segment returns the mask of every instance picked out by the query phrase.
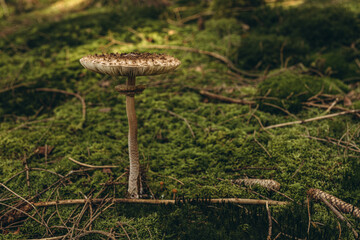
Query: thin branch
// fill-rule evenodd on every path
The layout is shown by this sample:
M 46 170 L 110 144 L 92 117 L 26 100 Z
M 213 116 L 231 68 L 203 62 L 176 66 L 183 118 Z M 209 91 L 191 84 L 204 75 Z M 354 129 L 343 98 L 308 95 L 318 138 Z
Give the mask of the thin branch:
M 12 190 L 2 183 L 0 181 L 0 186 L 1 186 L 11 193 L 25 202 L 32 207 L 39 216 L 40 216 L 42 225 L 44 225 L 47 230 L 47 231 L 51 233 L 51 231 L 47 224 L 45 222 L 43 218 L 34 205 L 24 198 L 18 194 L 16 193 Z
M 270 106 L 280 110 L 292 117 L 296 119 L 299 119 L 297 116 L 291 113 L 287 110 L 283 108 L 281 108 L 281 107 L 274 104 L 269 103 L 265 102 L 262 103 L 265 105 Z
M 350 110 L 327 115 L 321 116 L 316 117 L 303 120 L 301 120 L 290 122 L 283 123 L 264 127 L 264 129 L 270 129 L 282 127 L 298 124 L 301 124 L 309 122 L 321 120 L 330 118 L 343 115 L 356 113 L 360 112 L 360 109 L 355 109 L 357 110 Z
M 13 90 L 17 88 L 24 87 L 26 87 L 35 83 L 36 82 L 29 82 L 27 83 L 21 83 L 16 85 L 10 86 L 12 87 L 5 88 L 0 90 L 0 93 L 2 93 Z
M 269 226 L 268 229 L 268 235 L 267 240 L 271 240 L 272 232 L 272 222 L 271 213 L 270 211 L 268 202 L 266 202 L 266 207 L 268 215 Z
M 184 202 L 184 200 L 178 200 L 178 201 L 172 200 L 165 200 L 143 199 L 136 199 L 114 198 L 108 198 L 106 199 L 75 199 L 63 200 L 43 202 L 39 202 L 33 203 L 34 206 L 39 207 L 44 207 L 58 205 L 62 205 L 85 204 L 86 202 L 90 202 L 93 204 L 98 204 L 104 202 L 110 202 L 115 204 L 120 203 L 148 204 L 163 204 L 167 205 L 170 204 L 174 204 L 177 202 Z M 212 199 L 204 200 L 205 202 L 214 203 L 232 203 L 248 205 L 265 205 L 267 201 L 269 205 L 285 205 L 289 203 L 283 201 L 265 200 L 251 199 L 229 198 L 221 198 L 219 199 Z M 201 201 L 203 200 L 198 200 Z
M 70 95 L 75 97 L 79 99 L 82 105 L 82 118 L 81 125 L 85 122 L 86 118 L 86 105 L 85 101 L 83 97 L 77 93 L 73 93 L 58 89 L 42 88 L 38 88 L 34 90 L 37 91 L 50 92 L 61 93 L 66 95 Z
M 110 165 L 96 166 L 83 163 L 80 162 L 70 157 L 68 157 L 69 160 L 81 166 L 82 166 L 90 168 L 100 168 L 98 169 L 107 168 L 118 168 L 119 166 Z
M 256 132 L 255 130 L 253 134 L 254 138 L 254 141 L 266 152 L 270 159 L 271 158 L 273 157 L 271 155 L 266 148 L 256 139 Z
M 153 49 L 167 49 L 184 51 L 202 54 L 210 56 L 215 58 L 225 63 L 229 68 L 238 73 L 246 76 L 253 77 L 261 77 L 261 75 L 257 74 L 249 73 L 245 71 L 239 69 L 226 57 L 217 53 L 198 49 L 187 47 L 182 46 L 164 45 L 144 45 L 146 46 L 141 46 L 142 48 Z
M 320 196 L 321 201 L 330 208 L 331 211 L 341 220 L 346 223 L 346 224 L 352 231 L 355 237 L 355 239 L 358 239 L 359 237 L 358 233 L 356 231 L 347 220 L 335 207 L 326 200 L 324 196 Z
M 255 105 L 255 102 L 253 101 L 246 100 L 240 99 L 236 99 L 220 95 L 209 92 L 205 90 L 200 90 L 199 92 L 200 94 L 208 97 L 214 99 L 225 102 L 240 104 L 249 105 Z
M 190 124 L 189 123 L 187 119 L 169 110 L 163 109 L 154 108 L 154 110 L 166 112 L 178 118 L 183 120 L 189 129 L 193 138 L 195 138 L 195 135 L 192 129 Z

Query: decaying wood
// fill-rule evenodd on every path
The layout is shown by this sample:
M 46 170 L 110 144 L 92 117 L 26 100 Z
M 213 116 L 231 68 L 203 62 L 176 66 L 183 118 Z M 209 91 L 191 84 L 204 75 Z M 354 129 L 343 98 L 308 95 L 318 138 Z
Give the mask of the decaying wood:
M 278 191 L 280 188 L 280 183 L 277 182 L 277 181 L 270 179 L 235 179 L 237 180 L 232 180 L 233 183 L 239 185 L 251 186 L 258 185 L 266 188 L 270 190 L 272 190 L 273 189 Z
M 344 213 L 349 213 L 358 218 L 360 218 L 360 209 L 350 204 L 345 202 L 338 198 L 332 195 L 322 191 L 318 189 L 314 189 L 312 188 L 307 191 L 308 195 L 313 199 L 318 200 L 322 200 L 322 198 L 326 200 L 335 207 L 337 208 Z

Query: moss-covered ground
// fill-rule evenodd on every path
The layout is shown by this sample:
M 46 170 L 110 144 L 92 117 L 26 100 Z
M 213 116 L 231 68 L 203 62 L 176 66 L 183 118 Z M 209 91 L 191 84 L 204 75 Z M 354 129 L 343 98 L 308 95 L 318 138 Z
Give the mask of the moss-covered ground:
M 3 15 L 0 24 L 0 192 L 1 239 L 25 239 L 63 236 L 67 239 L 107 239 L 114 236 L 118 239 L 266 239 L 269 233 L 268 211 L 265 206 L 243 206 L 231 204 L 213 205 L 196 201 L 202 198 L 239 198 L 268 199 L 292 202 L 286 206 L 270 206 L 273 239 L 354 239 L 351 229 L 334 215 L 324 204 L 307 200 L 307 189 L 318 188 L 360 208 L 360 127 L 358 114 L 347 114 L 305 123 L 266 129 L 272 125 L 317 117 L 360 108 L 360 9 L 358 1 L 308 1 L 295 7 L 270 6 L 258 1 L 200 1 L 196 5 L 191 1 L 177 1 L 168 7 L 154 6 L 158 1 L 75 1 L 58 1 L 6 1 L 9 16 Z M 148 85 L 147 89 L 136 97 L 139 148 L 147 198 L 172 199 L 175 188 L 179 198 L 190 199 L 187 204 L 163 205 L 110 204 L 57 206 L 28 211 L 29 216 L 10 220 L 6 212 L 24 197 L 34 202 L 64 199 L 126 197 L 128 164 L 127 133 L 128 129 L 124 98 L 113 89 L 125 81 L 93 73 L 83 68 L 78 60 L 87 54 L 131 51 L 164 52 L 182 60 L 182 66 L 171 74 L 138 78 L 138 83 Z M 232 185 L 231 180 L 239 178 L 273 179 L 281 183 L 280 194 L 257 186 L 249 187 Z M 223 62 L 206 54 L 165 48 L 170 45 L 189 47 L 221 54 L 246 73 L 236 72 Z M 254 104 L 228 103 L 204 94 L 205 91 L 235 99 L 246 99 Z M 90 165 L 116 165 L 120 167 L 109 169 L 86 168 L 70 161 L 69 157 Z M 359 220 L 347 214 L 348 220 L 356 231 L 360 231 Z M 86 102 L 86 114 L 84 119 L 81 101 L 71 93 L 79 94 Z M 201 19 L 182 21 L 199 13 L 204 13 Z M 24 8 L 15 7 L 18 2 L 29 2 Z M 48 90 L 64 90 L 66 94 Z

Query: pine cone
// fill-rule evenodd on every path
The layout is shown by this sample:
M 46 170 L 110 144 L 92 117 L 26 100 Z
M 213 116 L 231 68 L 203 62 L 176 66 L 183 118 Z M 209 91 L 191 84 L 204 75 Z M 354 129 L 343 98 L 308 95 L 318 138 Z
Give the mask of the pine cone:
M 236 184 L 240 185 L 243 184 L 246 186 L 250 186 L 257 185 L 264 187 L 270 190 L 277 190 L 277 192 L 280 188 L 280 183 L 277 182 L 277 181 L 270 179 L 239 179 L 235 180 L 232 180 L 233 183 Z
M 331 204 L 337 208 L 344 213 L 350 213 L 354 216 L 358 218 L 360 218 L 360 209 L 348 203 L 347 203 L 336 197 L 320 190 L 311 188 L 307 192 L 310 197 L 316 200 L 321 200 L 321 198 L 324 198 L 325 199 Z

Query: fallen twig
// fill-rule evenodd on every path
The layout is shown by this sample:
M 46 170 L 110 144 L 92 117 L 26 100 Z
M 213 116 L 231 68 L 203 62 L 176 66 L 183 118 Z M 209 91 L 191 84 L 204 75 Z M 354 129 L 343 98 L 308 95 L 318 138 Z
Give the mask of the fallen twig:
M 110 202 L 115 204 L 118 203 L 123 203 L 146 204 L 163 204 L 167 205 L 170 204 L 174 204 L 178 202 L 184 202 L 184 200 L 165 200 L 143 199 L 137 199 L 115 198 L 108 198 L 106 199 L 75 199 L 63 200 L 43 202 L 37 202 L 31 203 L 37 207 L 44 207 L 58 205 L 63 205 L 84 204 L 89 201 L 93 204 L 98 204 L 104 202 Z M 198 200 L 211 203 L 232 203 L 248 205 L 265 205 L 267 201 L 269 205 L 285 205 L 289 203 L 283 201 L 265 200 L 251 199 L 229 198 L 222 198 L 218 199 Z
M 245 71 L 239 69 L 226 57 L 217 53 L 198 49 L 187 47 L 182 46 L 164 45 L 144 45 L 146 46 L 141 46 L 142 48 L 153 49 L 165 49 L 178 50 L 196 53 L 203 54 L 213 57 L 225 63 L 229 68 L 238 73 L 247 76 L 251 77 L 255 77 L 257 78 L 262 76 L 258 74 L 249 73 Z
M 266 152 L 270 159 L 271 158 L 273 157 L 271 155 L 266 148 L 256 139 L 256 132 L 255 130 L 253 134 L 254 138 L 254 141 Z
M 40 214 L 35 205 L 34 205 L 30 202 L 18 194 L 16 193 L 12 190 L 2 183 L 0 183 L 0 187 L 1 186 L 14 195 L 19 198 L 23 201 L 25 202 L 32 207 L 39 216 L 41 219 L 41 224 L 45 226 L 44 227 L 48 230 L 47 231 L 51 233 L 51 230 L 50 229 L 43 218 L 44 217 Z
M 246 169 L 253 170 L 278 170 L 278 168 L 276 167 L 261 167 L 247 166 L 243 166 L 245 167 L 236 168 L 238 169 L 234 169 L 224 170 L 227 171 L 231 171 L 231 172 L 243 170 L 248 170 Z
M 160 111 L 167 112 L 172 115 L 183 120 L 189 129 L 193 138 L 195 138 L 195 135 L 192 129 L 190 124 L 189 123 L 187 119 L 169 110 L 163 109 L 154 108 L 154 110 Z
M 82 105 L 82 120 L 80 124 L 82 126 L 86 119 L 86 105 L 85 101 L 83 97 L 77 93 L 73 93 L 58 89 L 42 88 L 38 88 L 34 90 L 37 91 L 50 92 L 61 93 L 66 95 L 70 95 L 75 97 L 79 99 Z
M 5 88 L 0 90 L 0 93 L 2 93 L 13 90 L 17 88 L 24 87 L 26 87 L 35 83 L 36 82 L 29 82 L 27 83 L 21 83 L 16 85 L 10 86 L 12 87 Z
M 30 121 L 24 123 L 14 128 L 8 130 L 8 132 L 16 130 L 24 127 L 28 125 L 37 123 L 46 122 L 53 120 L 55 120 L 55 117 L 50 117 L 52 118 L 47 118 L 38 120 Z
M 99 169 L 106 168 L 118 168 L 118 166 L 110 165 L 96 166 L 83 163 L 80 162 L 70 157 L 68 157 L 69 160 L 81 166 L 87 167 L 90 168 L 101 168 Z
M 268 229 L 268 235 L 267 240 L 271 240 L 272 232 L 272 221 L 271 214 L 268 204 L 268 202 L 266 202 L 266 207 L 268 215 L 269 226 Z
M 348 142 L 346 142 L 332 138 L 328 137 L 325 139 L 311 136 L 307 135 L 303 136 L 306 137 L 310 139 L 313 139 L 319 141 L 331 143 L 336 145 L 340 147 L 342 147 L 355 152 L 359 152 L 360 154 L 360 150 L 358 146 L 352 143 Z M 342 145 L 345 144 L 347 145 Z
M 341 220 L 346 223 L 347 226 L 352 230 L 353 234 L 355 237 L 355 239 L 358 239 L 359 237 L 358 233 L 356 231 L 343 215 L 331 204 L 327 200 L 324 195 L 319 195 L 320 200 L 326 205 L 327 205 L 334 214 Z
M 205 90 L 200 90 L 199 92 L 200 94 L 208 97 L 214 99 L 225 102 L 240 104 L 249 105 L 255 105 L 255 102 L 253 101 L 246 100 L 240 99 L 236 99 L 220 95 L 209 92 Z
M 288 126 L 297 124 L 301 124 L 309 122 L 321 120 L 330 118 L 343 115 L 349 114 L 356 113 L 360 112 L 360 109 L 355 109 L 357 110 L 350 110 L 327 115 L 321 116 L 316 117 L 303 120 L 293 121 L 294 122 L 289 122 L 278 124 L 273 125 L 265 127 L 263 128 L 266 129 L 271 129 L 275 128 Z

